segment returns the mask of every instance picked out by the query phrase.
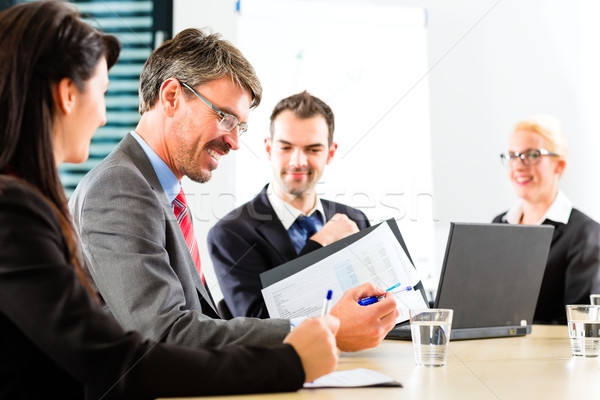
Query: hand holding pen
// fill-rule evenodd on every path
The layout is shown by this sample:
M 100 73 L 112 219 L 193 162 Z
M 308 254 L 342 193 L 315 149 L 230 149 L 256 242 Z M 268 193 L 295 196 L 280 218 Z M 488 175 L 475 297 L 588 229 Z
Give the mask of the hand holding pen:
M 376 287 L 371 283 L 366 283 L 346 290 L 331 308 L 330 315 L 338 317 L 340 321 L 340 328 L 336 337 L 338 346 L 343 351 L 354 351 L 376 347 L 390 330 L 395 326 L 395 322 L 399 315 L 395 296 L 390 296 L 368 307 L 358 306 L 358 300 L 372 296 L 379 296 L 385 294 L 383 290 Z
M 333 294 L 332 290 L 328 290 L 326 297 L 326 298 L 324 301 L 321 313 L 321 316 L 325 316 L 329 314 L 330 307 L 330 303 L 332 298 L 332 294 Z
M 401 283 L 397 283 L 384 291 L 389 293 L 396 294 L 413 290 L 413 286 L 408 286 L 400 288 Z M 384 296 L 372 296 L 370 297 L 364 298 L 358 301 L 358 305 L 365 306 L 375 303 L 384 298 Z
M 305 375 L 305 382 L 309 382 L 321 376 L 331 372 L 335 369 L 339 356 L 339 352 L 337 348 L 336 338 L 340 325 L 340 321 L 333 316 L 327 316 L 319 318 L 307 318 L 287 335 L 283 342 L 291 345 L 299 356 Z

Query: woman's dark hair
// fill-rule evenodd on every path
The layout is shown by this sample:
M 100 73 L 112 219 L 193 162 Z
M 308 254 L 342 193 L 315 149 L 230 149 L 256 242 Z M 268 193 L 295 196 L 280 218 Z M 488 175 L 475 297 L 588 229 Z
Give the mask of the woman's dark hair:
M 109 69 L 116 61 L 120 51 L 120 44 L 114 36 L 103 34 L 82 21 L 77 13 L 67 4 L 56 1 L 43 1 L 17 5 L 0 13 L 0 172 L 15 175 L 35 187 L 55 206 L 71 253 L 71 258 L 80 278 L 85 283 L 78 256 L 77 243 L 68 210 L 65 194 L 57 172 L 52 143 L 53 126 L 56 109 L 51 87 L 65 77 L 71 79 L 80 91 L 85 91 L 85 82 L 92 77 L 101 58 L 105 56 Z

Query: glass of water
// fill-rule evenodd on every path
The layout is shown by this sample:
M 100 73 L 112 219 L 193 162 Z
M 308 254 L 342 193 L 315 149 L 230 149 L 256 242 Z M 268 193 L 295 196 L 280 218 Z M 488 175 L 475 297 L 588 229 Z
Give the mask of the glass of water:
M 448 344 L 450 339 L 453 310 L 449 309 L 425 309 L 421 310 L 410 310 L 409 314 L 410 318 L 411 332 L 416 364 L 424 366 L 444 366 L 446 363 L 446 356 Z
M 600 305 L 567 305 L 566 308 L 569 331 L 572 354 L 575 356 L 596 357 L 600 355 Z

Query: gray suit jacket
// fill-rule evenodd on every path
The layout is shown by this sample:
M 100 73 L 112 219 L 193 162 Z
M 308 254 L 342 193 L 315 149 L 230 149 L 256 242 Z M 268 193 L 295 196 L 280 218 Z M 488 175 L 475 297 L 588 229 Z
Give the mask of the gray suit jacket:
M 202 283 L 174 214 L 156 174 L 143 149 L 131 135 L 127 134 L 112 153 L 84 177 L 71 198 L 69 205 L 82 244 L 85 266 L 89 275 L 108 310 L 126 330 L 137 330 L 150 339 L 195 347 L 217 347 L 228 344 L 268 345 L 281 342 L 290 329 L 289 321 L 280 319 L 262 320 L 250 318 L 238 318 L 228 321 L 220 320 L 210 296 Z

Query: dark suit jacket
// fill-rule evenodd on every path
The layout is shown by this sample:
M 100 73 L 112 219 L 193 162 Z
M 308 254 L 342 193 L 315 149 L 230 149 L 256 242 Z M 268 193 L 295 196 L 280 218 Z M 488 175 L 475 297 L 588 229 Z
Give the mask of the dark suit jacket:
M 297 255 L 289 236 L 267 198 L 266 187 L 251 201 L 234 210 L 221 219 L 208 233 L 208 245 L 213 263 L 225 301 L 233 316 L 248 316 L 264 318 L 269 317 L 261 292 L 262 287 L 259 274 L 321 247 L 319 243 L 309 240 L 304 248 Z M 366 215 L 358 210 L 341 204 L 321 199 L 327 222 L 336 212 L 345 214 L 356 223 L 359 229 L 364 229 L 370 225 Z
M 546 219 L 543 224 L 551 225 L 555 227 L 546 268 L 542 282 L 533 322 L 541 324 L 567 324 L 565 305 L 570 304 L 589 304 L 591 292 L 600 293 L 600 225 L 577 209 L 573 208 L 567 224 L 559 223 Z M 506 212 L 494 218 L 493 222 L 504 222 L 503 218 Z
M 304 378 L 301 362 L 291 346 L 280 344 L 269 349 L 232 346 L 219 350 L 194 350 L 146 341 L 136 332 L 125 333 L 118 323 L 102 310 L 101 306 L 89 296 L 68 260 L 68 249 L 56 214 L 47 202 L 30 187 L 17 179 L 0 175 L 0 338 L 0 398 L 21 399 L 83 399 L 85 390 L 91 398 L 124 398 L 128 399 L 294 390 L 301 386 Z
M 69 204 L 75 225 L 80 237 L 87 270 L 111 313 L 125 329 L 139 331 L 149 339 L 193 347 L 216 347 L 228 344 L 269 345 L 280 343 L 290 330 L 290 321 L 279 319 L 264 320 L 245 318 L 239 318 L 228 321 L 219 319 L 211 300 L 200 278 L 176 218 L 151 163 L 136 139 L 128 133 L 113 152 L 84 177 L 71 197 Z

